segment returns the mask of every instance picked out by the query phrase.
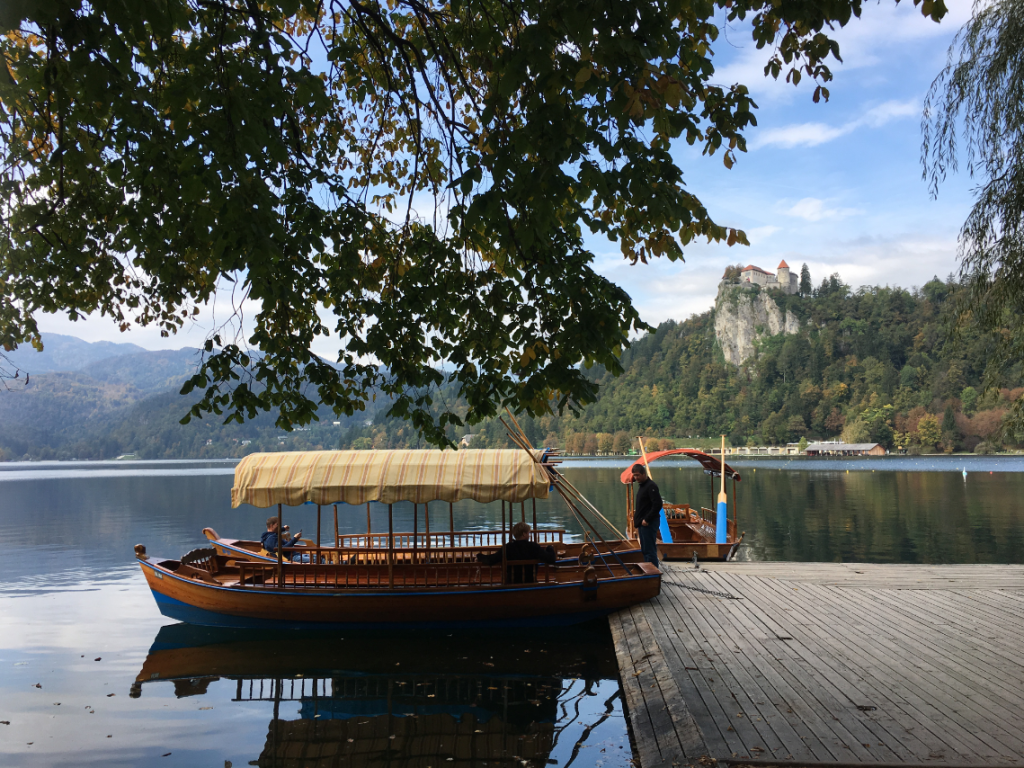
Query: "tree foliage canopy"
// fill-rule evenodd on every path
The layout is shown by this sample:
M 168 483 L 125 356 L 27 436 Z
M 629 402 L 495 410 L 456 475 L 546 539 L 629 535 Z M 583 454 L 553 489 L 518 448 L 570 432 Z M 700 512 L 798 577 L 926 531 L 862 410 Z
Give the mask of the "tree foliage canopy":
M 993 375 L 1003 367 L 1016 365 L 1024 356 L 1024 2 L 1020 0 L 995 0 L 985 3 L 976 2 L 973 17 L 958 34 L 950 48 L 948 64 L 933 83 L 925 101 L 922 163 L 934 195 L 949 171 L 958 171 L 961 150 L 970 176 L 979 178 L 974 204 L 960 232 L 961 280 L 969 290 L 963 291 L 957 328 L 963 329 L 974 316 L 988 329 L 998 332 L 1001 342 L 996 349 Z M 1024 428 L 1024 397 L 1014 404 L 1014 422 Z M 999 384 L 994 376 L 985 381 L 990 388 Z
M 456 384 L 471 423 L 494 413 L 499 403 L 534 414 L 593 401 L 596 384 L 579 370 L 596 362 L 614 372 L 630 331 L 645 327 L 625 292 L 595 272 L 585 238 L 592 232 L 617 242 L 632 263 L 662 255 L 675 260 L 694 237 L 745 243 L 743 232 L 714 222 L 668 151 L 678 138 L 734 164 L 756 108 L 744 86 L 714 83 L 715 14 L 745 26 L 767 57 L 766 75 L 816 81 L 814 100 L 827 95 L 828 59 L 840 53 L 826 31 L 861 14 L 861 0 L 639 0 L 625 4 L 601 0 L 283 0 L 169 0 L 159 3 L 37 1 L 5 3 L 1 11 L 0 200 L 5 235 L 0 244 L 0 344 L 7 350 L 38 339 L 36 312 L 103 313 L 127 328 L 140 323 L 172 335 L 219 293 L 230 295 L 246 331 L 211 333 L 202 368 L 187 386 L 203 391 L 191 414 L 219 413 L 237 421 L 271 409 L 285 428 L 314 419 L 318 400 L 340 414 L 360 410 L 375 387 L 393 398 L 392 414 L 409 418 L 433 442 L 444 443 L 445 426 L 460 419 L 451 408 L 432 409 L 431 393 L 447 382 Z M 310 349 L 324 335 L 337 340 L 338 360 L 323 360 Z M 914 0 L 936 21 L 946 12 L 941 0 Z

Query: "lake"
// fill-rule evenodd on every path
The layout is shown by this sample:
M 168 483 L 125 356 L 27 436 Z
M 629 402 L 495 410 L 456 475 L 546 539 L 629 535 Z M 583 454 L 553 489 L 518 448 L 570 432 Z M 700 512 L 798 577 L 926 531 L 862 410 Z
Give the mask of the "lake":
M 613 651 L 604 624 L 553 633 L 319 633 L 220 631 L 177 624 L 160 616 L 132 555 L 132 545 L 142 542 L 156 556 L 176 556 L 205 542 L 200 530 L 209 525 L 226 537 L 258 537 L 268 511 L 229 507 L 234 462 L 0 463 L 0 617 L 0 723 L 0 764 L 7 766 L 129 766 L 152 760 L 162 766 L 442 766 L 515 765 L 628 766 L 631 755 Z M 886 562 L 1024 563 L 1024 457 L 868 458 L 864 459 L 745 458 L 730 462 L 743 476 L 736 489 L 739 528 L 747 532 L 738 558 Z M 627 458 L 569 461 L 563 467 L 570 480 L 618 526 L 623 528 L 626 488 L 617 480 Z M 654 464 L 652 475 L 667 500 L 711 507 L 718 490 L 695 462 L 672 460 Z M 456 528 L 498 528 L 501 506 L 465 503 L 454 505 Z M 538 519 L 579 534 L 578 525 L 558 499 L 538 502 Z M 286 523 L 315 536 L 315 507 L 286 508 Z M 365 531 L 366 508 L 340 507 L 339 528 L 343 533 Z M 411 505 L 395 505 L 396 527 L 411 530 Z M 387 507 L 372 505 L 371 527 L 386 531 Z M 447 529 L 447 504 L 432 509 L 431 529 Z M 333 510 L 324 514 L 324 541 L 333 536 Z

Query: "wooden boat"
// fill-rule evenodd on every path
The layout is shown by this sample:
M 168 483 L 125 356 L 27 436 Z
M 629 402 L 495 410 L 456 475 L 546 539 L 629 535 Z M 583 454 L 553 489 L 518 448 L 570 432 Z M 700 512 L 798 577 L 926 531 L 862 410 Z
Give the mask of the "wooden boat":
M 135 553 L 163 615 L 192 623 L 219 626 L 361 627 L 437 626 L 488 627 L 563 625 L 588 620 L 651 598 L 660 591 L 660 572 L 648 564 L 606 559 L 589 564 L 551 565 L 526 561 L 484 565 L 474 561 L 478 548 L 443 547 L 399 550 L 394 546 L 392 503 L 473 500 L 484 503 L 499 500 L 512 504 L 548 496 L 550 487 L 558 485 L 558 474 L 544 452 L 519 450 L 475 451 L 347 451 L 253 454 L 237 466 L 231 500 L 235 507 L 245 503 L 264 508 L 276 505 L 282 521 L 284 505 L 382 502 L 389 506 L 388 548 L 302 548 L 313 560 L 308 564 L 290 563 L 279 554 L 276 562 L 221 555 L 213 549 L 198 550 L 178 560 L 150 558 L 141 544 Z
M 716 543 L 717 534 L 716 513 L 712 508 L 686 503 L 671 503 L 663 499 L 667 526 L 671 539 L 658 542 L 659 558 L 670 561 L 694 559 L 712 561 L 729 560 L 734 556 L 743 538 L 743 533 L 737 533 L 736 512 L 736 485 L 741 479 L 740 474 L 724 463 L 726 477 L 732 479 L 732 514 L 728 517 L 726 543 Z M 719 458 L 694 449 L 675 449 L 649 453 L 633 462 L 620 476 L 621 482 L 627 485 L 627 535 L 636 539 L 637 533 L 633 524 L 634 496 L 632 488 L 632 466 L 649 464 L 660 458 L 676 455 L 689 457 L 699 462 L 704 468 L 705 473 L 711 476 L 711 497 L 713 505 L 715 478 L 721 477 L 723 463 Z

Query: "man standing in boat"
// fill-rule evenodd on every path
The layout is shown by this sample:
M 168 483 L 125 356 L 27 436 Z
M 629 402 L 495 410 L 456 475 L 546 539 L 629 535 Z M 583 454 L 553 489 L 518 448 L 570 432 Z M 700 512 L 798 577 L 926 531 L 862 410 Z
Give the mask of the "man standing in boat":
M 638 533 L 641 551 L 646 561 L 659 568 L 659 563 L 656 538 L 663 502 L 657 484 L 648 477 L 646 469 L 642 464 L 638 463 L 632 467 L 633 481 L 639 484 L 636 494 L 634 509 L 634 525 Z

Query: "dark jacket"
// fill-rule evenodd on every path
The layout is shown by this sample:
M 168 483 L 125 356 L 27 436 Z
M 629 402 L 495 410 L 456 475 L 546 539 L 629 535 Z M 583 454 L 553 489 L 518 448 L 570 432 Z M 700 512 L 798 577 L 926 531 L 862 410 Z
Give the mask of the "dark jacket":
M 556 563 L 556 554 L 552 545 L 545 548 L 535 542 L 528 540 L 513 540 L 504 545 L 506 561 L 517 561 L 532 560 L 552 564 Z M 509 566 L 507 570 L 507 581 L 511 583 L 534 583 L 536 579 L 535 575 L 536 567 L 531 565 Z M 502 563 L 502 550 L 488 555 L 478 555 L 478 561 L 487 565 L 496 565 Z
M 278 532 L 266 531 L 261 536 L 260 540 L 263 547 L 267 552 L 276 552 L 278 544 Z M 297 535 L 289 540 L 287 537 L 283 546 L 288 547 L 293 546 L 299 540 L 299 536 Z
M 657 529 L 660 522 L 660 512 L 663 507 L 663 503 L 658 486 L 653 480 L 648 479 L 639 484 L 636 494 L 634 513 L 634 524 L 638 529 L 645 519 L 649 526 Z

